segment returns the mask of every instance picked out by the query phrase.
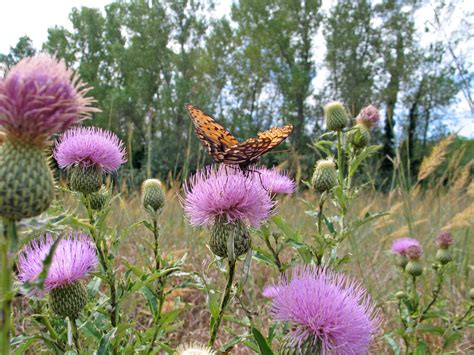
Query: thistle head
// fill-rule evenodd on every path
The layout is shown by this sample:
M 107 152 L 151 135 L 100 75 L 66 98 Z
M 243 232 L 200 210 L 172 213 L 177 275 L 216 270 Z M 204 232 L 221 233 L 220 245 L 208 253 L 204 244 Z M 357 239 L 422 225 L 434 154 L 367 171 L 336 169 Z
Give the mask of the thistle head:
M 10 140 L 18 141 L 24 144 L 43 146 L 49 137 L 54 134 L 63 131 L 85 119 L 98 110 L 90 106 L 95 100 L 89 97 L 85 97 L 86 93 L 90 90 L 71 69 L 67 68 L 63 60 L 58 60 L 47 54 L 37 54 L 37 55 L 23 59 L 12 67 L 0 84 L 0 125 Z
M 454 242 L 453 238 L 450 233 L 446 231 L 441 231 L 436 238 L 436 243 L 439 249 L 448 249 L 453 243 Z
M 332 159 L 325 159 L 317 161 L 315 168 L 312 178 L 311 183 L 314 189 L 320 192 L 324 192 L 330 190 L 337 185 L 338 181 L 337 177 L 336 166 Z
M 208 347 L 196 342 L 193 342 L 193 343 L 181 345 L 176 349 L 176 354 L 179 355 L 215 355 L 216 353 L 212 348 Z
M 272 286 L 267 293 L 271 299 L 271 310 L 274 321 L 290 322 L 290 329 L 284 341 L 287 346 L 291 347 L 299 353 L 316 353 L 322 349 L 322 353 L 347 354 L 364 353 L 368 351 L 370 343 L 379 328 L 380 320 L 373 303 L 365 290 L 360 283 L 328 269 L 315 267 L 298 267 L 291 272 L 281 276 L 277 284 Z
M 294 180 L 290 178 L 287 174 L 280 172 L 275 168 L 270 169 L 264 168 L 260 168 L 255 171 L 257 175 L 256 179 L 261 181 L 264 189 L 273 196 L 279 194 L 291 194 L 295 191 L 296 185 Z
M 150 208 L 156 212 L 161 209 L 164 205 L 165 201 L 165 196 L 163 190 L 161 181 L 157 179 L 148 179 L 143 182 L 142 187 L 142 203 L 145 209 Z
M 399 238 L 393 241 L 391 249 L 394 254 L 397 254 L 407 256 L 407 252 L 409 248 L 413 248 L 414 252 L 418 249 L 422 251 L 421 246 L 418 240 L 412 238 L 406 237 L 402 238 Z
M 356 119 L 357 123 L 362 125 L 369 129 L 377 125 L 380 119 L 380 116 L 379 111 L 375 106 L 371 105 L 361 109 L 361 110 L 359 114 Z
M 328 104 L 324 107 L 324 113 L 327 129 L 330 131 L 341 131 L 350 124 L 350 120 L 348 114 L 342 103 L 338 102 L 339 101 L 335 101 Z

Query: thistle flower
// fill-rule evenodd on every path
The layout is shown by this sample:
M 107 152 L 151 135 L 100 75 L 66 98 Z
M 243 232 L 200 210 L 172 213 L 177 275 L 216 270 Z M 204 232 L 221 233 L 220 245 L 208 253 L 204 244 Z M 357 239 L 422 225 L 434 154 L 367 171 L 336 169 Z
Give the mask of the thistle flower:
M 195 342 L 188 344 L 184 345 L 180 345 L 176 350 L 176 354 L 179 355 L 215 355 L 216 353 L 211 349 L 213 348 L 208 347 L 196 342 Z
M 260 179 L 263 186 L 266 191 L 272 195 L 281 194 L 292 194 L 295 190 L 295 184 L 294 180 L 290 178 L 285 174 L 280 172 L 275 168 L 271 169 L 264 168 L 260 168 L 255 171 L 257 175 L 256 180 Z
M 20 141 L 25 144 L 30 144 L 42 146 L 47 139 L 53 134 L 64 130 L 76 124 L 83 119 L 89 117 L 91 113 L 98 110 L 89 106 L 94 102 L 94 98 L 86 98 L 85 94 L 90 90 L 71 69 L 66 68 L 64 61 L 56 59 L 47 54 L 39 54 L 32 57 L 23 59 L 10 70 L 0 85 L 0 124 L 10 140 Z
M 290 323 L 290 330 L 283 343 L 283 347 L 306 353 L 316 353 L 320 351 L 324 354 L 359 354 L 367 352 L 372 339 L 378 330 L 380 321 L 374 305 L 367 293 L 360 283 L 328 269 L 315 267 L 298 267 L 291 272 L 281 277 L 278 283 L 272 286 L 268 292 L 272 300 L 271 312 L 275 321 L 286 321 Z M 283 354 L 286 349 L 282 349 Z
M 184 210 L 191 224 L 195 226 L 208 225 L 212 225 L 218 218 L 224 223 L 230 223 L 241 222 L 258 227 L 264 220 L 268 218 L 273 205 L 270 197 L 256 177 L 252 174 L 247 174 L 241 171 L 223 166 L 216 168 L 205 168 L 191 177 L 184 187 L 185 192 L 184 205 Z
M 411 238 L 405 237 L 403 238 L 399 238 L 395 240 L 392 244 L 392 248 L 391 249 L 393 253 L 402 255 L 406 256 L 406 254 L 407 250 L 411 247 L 417 247 L 421 250 L 421 246 L 418 240 Z
M 436 238 L 436 242 L 437 246 L 441 249 L 448 249 L 450 245 L 452 245 L 454 241 L 450 233 L 445 231 L 441 231 Z
M 72 168 L 70 183 L 72 189 L 83 193 L 88 194 L 98 191 L 102 184 L 102 178 L 104 173 L 110 173 L 115 171 L 126 161 L 125 154 L 125 149 L 122 141 L 114 133 L 99 128 L 91 127 L 78 127 L 68 131 L 57 141 L 54 152 L 54 156 L 60 168 Z
M 368 128 L 369 129 L 375 126 L 379 122 L 380 118 L 379 110 L 374 106 L 373 105 L 369 105 L 361 110 L 359 114 L 356 119 L 357 123 L 361 124 Z
M 86 275 L 94 269 L 97 264 L 96 250 L 88 236 L 80 232 L 72 232 L 64 238 L 59 241 L 53 255 L 51 264 L 44 282 L 44 290 L 50 294 L 50 303 L 53 310 L 58 315 L 75 319 L 82 310 L 87 301 L 87 293 L 81 281 Z M 18 260 L 19 280 L 23 283 L 36 281 L 43 269 L 43 262 L 49 254 L 55 242 L 51 234 L 46 235 L 32 241 L 21 250 Z M 41 297 L 44 292 L 35 287 L 30 294 Z
M 330 190 L 337 185 L 337 180 L 336 165 L 332 159 L 326 159 L 317 161 L 311 182 L 313 188 L 319 192 L 324 192 Z

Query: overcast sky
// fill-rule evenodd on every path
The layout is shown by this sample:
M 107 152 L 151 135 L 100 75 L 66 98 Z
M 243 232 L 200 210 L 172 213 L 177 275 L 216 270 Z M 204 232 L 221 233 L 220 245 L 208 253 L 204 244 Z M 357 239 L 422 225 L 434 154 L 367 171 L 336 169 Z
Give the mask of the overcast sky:
M 34 45 L 37 49 L 41 48 L 42 43 L 47 40 L 47 29 L 56 25 L 72 29 L 68 16 L 72 8 L 82 6 L 102 8 L 113 0 L 2 0 L 1 9 L 2 15 L 0 21 L 0 53 L 8 53 L 9 49 L 17 43 L 19 37 L 26 35 L 32 39 Z M 458 95 L 459 102 L 453 108 L 456 119 L 450 120 L 450 126 L 464 136 L 474 138 L 474 117 L 462 95 Z M 468 11 L 474 11 L 474 0 L 465 0 L 460 6 L 451 20 L 451 26 L 456 26 Z M 216 8 L 216 14 L 223 15 L 229 12 L 232 0 L 218 1 Z M 417 24 L 420 29 L 424 27 L 426 20 L 432 11 L 428 8 L 417 14 Z M 463 44 L 465 52 L 471 53 L 471 59 L 474 54 L 474 34 L 470 43 Z M 437 34 L 425 34 L 421 31 L 423 41 L 428 41 Z M 324 75 L 317 77 L 317 86 L 324 85 Z M 323 50 L 321 42 L 324 38 L 319 38 L 317 48 L 319 53 Z M 328 8 L 335 0 L 324 0 L 324 7 Z

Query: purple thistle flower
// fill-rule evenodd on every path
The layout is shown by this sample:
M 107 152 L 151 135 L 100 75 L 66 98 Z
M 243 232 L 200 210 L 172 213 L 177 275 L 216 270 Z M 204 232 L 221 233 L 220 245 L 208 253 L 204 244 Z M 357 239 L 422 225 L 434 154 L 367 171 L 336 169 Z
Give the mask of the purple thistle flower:
M 205 168 L 191 177 L 184 187 L 185 192 L 184 205 L 184 210 L 192 225 L 198 226 L 211 224 L 219 217 L 224 217 L 226 223 L 233 223 L 239 221 L 250 224 L 257 227 L 266 219 L 269 217 L 273 204 L 269 195 L 258 180 L 254 174 L 248 174 L 240 170 L 231 168 L 222 165 L 218 168 Z
M 54 152 L 54 156 L 60 168 L 66 168 L 77 165 L 83 168 L 99 168 L 104 171 L 109 173 L 115 171 L 126 161 L 125 154 L 125 149 L 122 141 L 113 133 L 109 131 L 94 127 L 79 127 L 66 131 L 64 134 L 57 142 Z
M 298 267 L 290 273 L 282 276 L 277 284 L 268 292 L 273 301 L 271 307 L 273 318 L 277 321 L 289 321 L 291 329 L 286 337 L 287 342 L 293 347 L 299 348 L 309 341 L 315 346 L 320 345 L 323 354 L 362 354 L 367 352 L 372 338 L 377 332 L 380 324 L 380 320 L 373 303 L 365 290 L 360 283 L 328 269 L 315 267 Z
M 436 238 L 436 243 L 438 247 L 442 249 L 446 249 L 450 247 L 449 246 L 453 244 L 454 241 L 453 238 L 449 232 L 443 231 L 439 233 L 439 234 Z
M 393 253 L 402 255 L 406 256 L 406 254 L 407 250 L 411 247 L 419 248 L 421 251 L 421 246 L 418 240 L 411 238 L 405 237 L 403 238 L 399 238 L 393 241 L 391 249 Z
M 89 237 L 85 234 L 81 232 L 70 232 L 67 236 L 60 240 L 54 253 L 51 265 L 44 283 L 44 290 L 48 292 L 54 289 L 74 282 L 85 277 L 90 272 L 94 269 L 97 263 L 96 249 Z M 35 281 L 43 269 L 43 262 L 48 255 L 55 241 L 50 233 L 33 240 L 20 251 L 18 259 L 19 280 L 23 283 Z M 37 288 L 32 292 L 38 296 L 42 296 L 42 292 Z
M 59 61 L 47 54 L 39 54 L 32 57 L 23 59 L 12 68 L 0 84 L 0 125 L 9 136 L 29 143 L 42 144 L 53 134 L 64 130 L 76 124 L 83 119 L 89 117 L 92 112 L 99 111 L 89 106 L 96 100 L 85 96 L 89 89 L 71 69 L 67 69 L 63 60 Z
M 277 194 L 292 194 L 295 190 L 295 182 L 285 174 L 280 172 L 276 168 L 270 169 L 264 168 L 260 168 L 256 170 L 257 175 L 256 179 L 260 179 L 263 186 L 266 191 L 272 195 Z
M 373 105 L 369 105 L 361 110 L 359 114 L 356 119 L 358 123 L 362 124 L 368 128 L 371 128 L 375 126 L 379 122 L 380 118 L 379 110 L 374 106 Z

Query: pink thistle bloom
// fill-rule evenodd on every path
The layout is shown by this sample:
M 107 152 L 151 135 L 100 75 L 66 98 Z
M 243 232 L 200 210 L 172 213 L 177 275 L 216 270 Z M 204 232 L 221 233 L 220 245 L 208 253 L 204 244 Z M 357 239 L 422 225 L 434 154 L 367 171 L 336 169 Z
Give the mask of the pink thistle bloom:
M 419 248 L 421 251 L 421 246 L 418 240 L 411 238 L 405 237 L 403 238 L 399 238 L 393 241 L 391 249 L 393 253 L 402 255 L 406 256 L 406 254 L 407 250 L 411 247 Z
M 371 105 L 369 105 L 361 110 L 359 114 L 356 119 L 357 122 L 364 125 L 368 128 L 371 128 L 378 124 L 380 117 L 379 111 L 375 106 Z
M 436 243 L 438 247 L 442 249 L 446 249 L 450 247 L 449 246 L 453 244 L 454 241 L 453 238 L 449 232 L 443 231 L 441 232 L 440 232 L 436 239 Z
M 373 303 L 366 291 L 359 282 L 346 277 L 341 273 L 337 273 L 326 268 L 308 267 L 296 267 L 291 273 L 281 276 L 279 281 L 271 290 L 269 294 L 271 298 L 271 310 L 274 320 L 288 322 L 291 330 L 285 337 L 289 345 L 297 349 L 310 342 L 316 347 L 320 346 L 323 354 L 363 354 L 367 352 L 371 341 L 379 329 L 380 319 Z
M 233 223 L 240 221 L 258 227 L 262 222 L 269 217 L 273 204 L 269 195 L 262 186 L 255 174 L 249 174 L 238 169 L 230 168 L 222 165 L 217 168 L 205 168 L 191 177 L 184 187 L 185 192 L 184 203 L 184 210 L 192 225 L 196 226 L 213 224 L 218 217 L 224 217 L 226 223 Z
M 84 168 L 98 168 L 109 173 L 115 171 L 126 161 L 125 154 L 125 149 L 122 141 L 113 133 L 99 128 L 91 127 L 79 127 L 68 130 L 64 134 L 56 143 L 54 152 L 54 156 L 60 168 L 67 168 L 78 165 Z
M 423 252 L 423 251 L 421 247 L 422 246 L 412 245 L 405 250 L 405 255 L 411 260 L 417 260 L 422 256 Z
M 12 68 L 0 84 L 0 125 L 8 136 L 26 143 L 30 143 L 42 145 L 51 135 L 62 131 L 76 124 L 98 110 L 89 106 L 94 102 L 93 98 L 85 97 L 86 93 L 90 90 L 71 69 L 67 69 L 63 60 L 58 60 L 47 54 L 40 54 L 23 59 Z
M 292 194 L 295 190 L 295 182 L 285 174 L 280 172 L 276 168 L 270 169 L 264 168 L 260 168 L 256 170 L 256 174 L 261 176 L 256 176 L 256 180 L 260 179 L 263 186 L 265 190 L 269 193 L 273 195 L 278 194 Z
M 81 232 L 70 232 L 67 236 L 59 241 L 56 249 L 46 278 L 44 284 L 44 290 L 48 292 L 56 288 L 73 283 L 78 280 L 83 278 L 96 267 L 97 263 L 96 249 L 89 237 L 85 234 Z M 48 255 L 55 241 L 50 233 L 33 240 L 20 251 L 18 259 L 18 279 L 23 283 L 36 281 L 43 268 L 43 262 Z M 33 294 L 42 297 L 42 292 L 38 289 L 34 289 Z
M 272 298 L 278 295 L 278 287 L 272 285 L 270 286 L 265 287 L 262 293 L 263 296 L 267 298 Z

